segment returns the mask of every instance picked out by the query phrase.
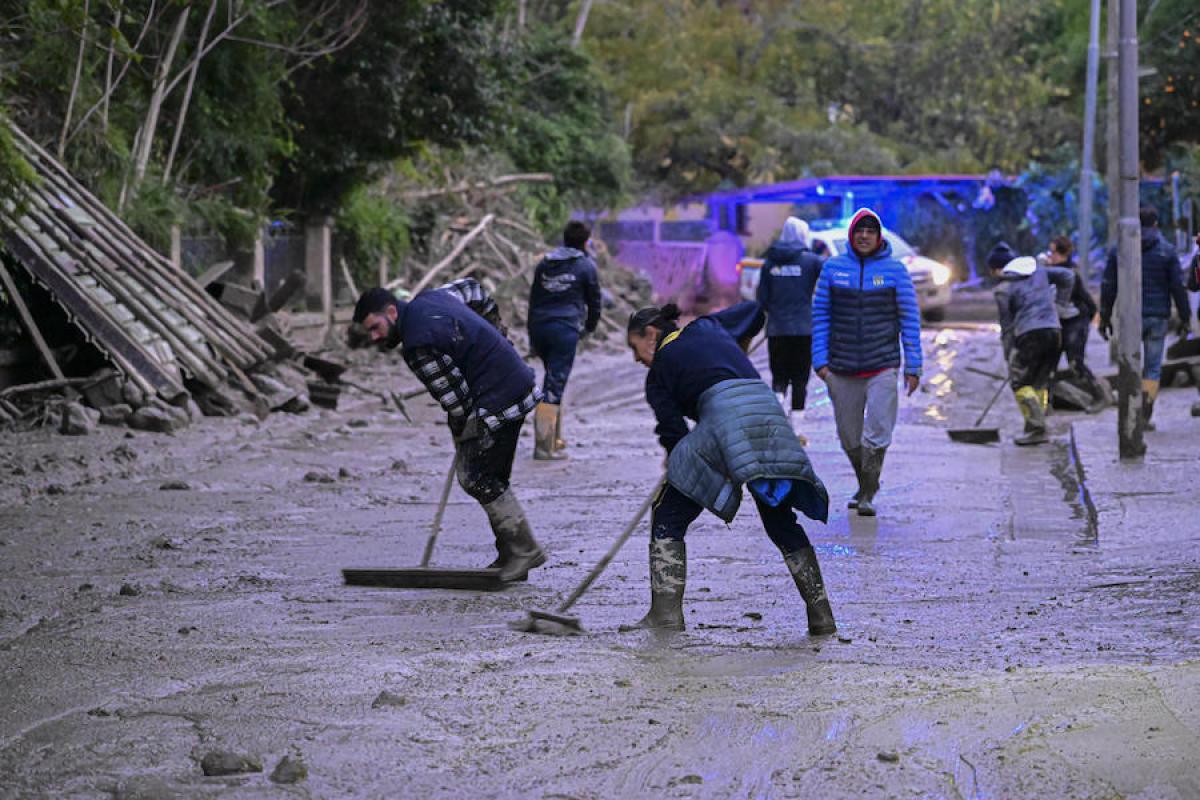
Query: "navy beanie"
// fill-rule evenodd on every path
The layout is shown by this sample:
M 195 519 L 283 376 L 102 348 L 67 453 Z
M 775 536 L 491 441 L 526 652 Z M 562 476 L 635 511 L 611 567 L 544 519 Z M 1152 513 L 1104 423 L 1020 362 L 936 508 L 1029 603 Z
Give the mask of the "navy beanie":
M 1003 268 L 1011 261 L 1017 257 L 1016 253 L 1012 249 L 1008 244 L 1002 241 L 996 244 L 989 253 L 986 260 L 988 268 L 994 270 Z

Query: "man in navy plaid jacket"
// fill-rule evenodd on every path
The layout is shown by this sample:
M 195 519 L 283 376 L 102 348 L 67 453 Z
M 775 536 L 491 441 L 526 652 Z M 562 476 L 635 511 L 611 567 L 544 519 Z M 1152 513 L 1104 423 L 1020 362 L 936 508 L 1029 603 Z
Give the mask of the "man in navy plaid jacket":
M 451 287 L 426 290 L 405 303 L 383 288 L 377 287 L 364 292 L 356 305 L 353 320 L 364 328 L 369 340 L 388 350 L 400 346 L 406 363 L 446 412 L 458 453 L 457 474 L 461 487 L 484 507 L 494 532 L 498 557 L 490 566 L 499 568 L 501 581 L 525 580 L 530 569 L 544 564 L 546 559 L 510 486 L 512 465 L 522 423 L 540 400 L 533 370 L 523 361 L 510 342 Z

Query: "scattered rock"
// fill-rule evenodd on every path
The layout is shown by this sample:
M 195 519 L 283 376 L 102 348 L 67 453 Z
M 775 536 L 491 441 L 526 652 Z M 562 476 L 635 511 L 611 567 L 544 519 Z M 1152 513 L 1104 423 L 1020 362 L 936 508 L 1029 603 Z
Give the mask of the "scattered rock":
M 111 711 L 102 707 L 96 707 L 86 712 L 88 716 L 97 717 L 109 717 L 113 716 Z
M 77 592 L 85 592 L 90 591 L 94 588 L 93 584 L 89 583 L 83 583 L 77 588 Z
M 614 685 L 621 688 L 629 688 L 632 684 L 630 680 L 621 678 L 614 681 Z
M 838 642 L 844 644 L 848 644 L 852 643 L 853 639 L 849 637 L 842 636 L 838 636 L 837 639 Z
M 353 418 L 346 423 L 351 428 L 365 428 L 369 426 L 369 422 L 367 420 L 360 418 Z
M 132 407 L 123 403 L 106 406 L 100 410 L 100 424 L 114 426 L 124 425 L 126 420 L 133 412 Z
M 287 755 L 283 757 L 275 767 L 268 778 L 274 783 L 287 785 L 298 783 L 307 778 L 308 771 L 306 766 L 300 757 Z
M 151 539 L 150 544 L 154 549 L 169 550 L 175 550 L 179 549 L 178 545 L 165 536 L 158 536 Z
M 701 775 L 694 774 L 690 774 L 682 777 L 677 780 L 677 784 L 684 785 L 696 785 L 703 784 L 704 781 Z
M 279 410 L 287 413 L 300 414 L 307 412 L 311 407 L 311 403 L 307 393 L 299 392 L 290 400 L 281 406 Z
M 247 412 L 237 415 L 237 421 L 243 424 L 258 426 L 261 422 L 256 415 Z
M 166 481 L 160 485 L 159 489 L 163 491 L 186 491 L 191 489 L 190 484 L 182 480 L 175 479 Z
M 183 426 L 177 419 L 162 408 L 157 406 L 144 406 L 136 410 L 127 418 L 127 422 L 130 427 L 139 430 L 154 432 L 172 433 Z
M 135 461 L 138 457 L 137 452 L 127 444 L 121 444 L 108 454 L 115 460 L 121 462 L 130 462 Z
M 136 384 L 131 381 L 126 381 L 123 385 L 121 391 L 121 398 L 124 403 L 135 409 L 139 408 L 145 404 L 146 400 L 144 393 Z
M 375 698 L 372 702 L 371 707 L 375 709 L 387 707 L 402 707 L 407 705 L 407 698 L 401 695 L 398 695 L 387 690 L 382 690 Z
M 60 484 L 52 483 L 45 488 L 45 493 L 48 495 L 64 495 L 67 493 L 67 489 Z
M 353 473 L 349 469 L 345 467 L 340 467 L 338 471 L 338 479 L 350 479 L 354 477 Z
M 206 754 L 201 761 L 201 769 L 206 776 L 217 776 L 241 774 L 264 771 L 261 762 L 254 757 L 241 755 L 227 751 L 213 751 Z
M 141 594 L 141 589 L 134 585 L 129 583 L 123 583 L 118 592 L 119 596 L 137 596 Z
M 390 469 L 393 471 L 407 473 L 409 470 L 409 466 L 405 460 L 401 459 L 394 459 L 391 464 Z
M 199 630 L 194 626 L 183 626 L 178 629 L 178 634 L 186 636 L 193 632 Z
M 99 412 L 85 406 L 81 403 L 73 401 L 65 404 L 62 409 L 59 429 L 62 434 L 72 436 L 79 436 L 88 435 L 94 431 L 96 426 L 99 422 Z
M 757 621 L 761 621 L 763 617 L 762 612 L 755 612 L 745 612 L 742 617 Z
M 331 483 L 335 482 L 335 478 L 330 474 L 314 470 L 305 474 L 304 479 L 305 482 L 314 483 Z
M 885 751 L 877 753 L 877 759 L 882 762 L 889 763 L 899 763 L 900 757 L 898 753 L 894 751 Z

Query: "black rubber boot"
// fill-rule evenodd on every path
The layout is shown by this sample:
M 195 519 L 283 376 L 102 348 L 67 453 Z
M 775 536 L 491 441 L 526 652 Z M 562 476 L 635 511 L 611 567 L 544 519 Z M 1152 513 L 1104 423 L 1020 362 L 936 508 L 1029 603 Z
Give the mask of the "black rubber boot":
M 505 582 L 525 580 L 530 569 L 540 566 L 546 562 L 545 553 L 533 537 L 531 528 L 512 490 L 508 489 L 492 502 L 483 506 L 491 524 L 501 555 L 499 566 L 500 570 L 499 579 Z
M 624 632 L 645 629 L 655 629 L 681 631 L 685 629 L 682 605 L 686 582 L 686 545 L 684 541 L 671 539 L 651 539 L 649 549 L 649 567 L 651 590 L 651 606 L 649 611 L 639 622 L 619 626 L 619 631 Z
M 874 500 L 880 486 L 880 479 L 887 447 L 882 448 L 863 448 L 862 472 L 861 483 L 862 489 L 857 509 L 857 515 L 871 517 L 876 515 Z
M 498 556 L 485 568 L 490 569 L 501 569 L 512 559 L 503 541 L 497 538 L 495 544 Z M 527 570 L 526 573 L 512 580 L 516 581 L 527 581 L 528 575 Z
M 847 509 L 857 509 L 862 496 L 862 490 L 863 478 L 862 467 L 863 449 L 860 447 L 845 452 L 851 463 L 854 470 L 858 486 L 857 490 L 853 496 L 847 503 Z
M 815 636 L 836 633 L 836 625 L 823 580 L 815 551 L 812 546 L 784 555 L 785 562 L 806 605 L 809 634 Z

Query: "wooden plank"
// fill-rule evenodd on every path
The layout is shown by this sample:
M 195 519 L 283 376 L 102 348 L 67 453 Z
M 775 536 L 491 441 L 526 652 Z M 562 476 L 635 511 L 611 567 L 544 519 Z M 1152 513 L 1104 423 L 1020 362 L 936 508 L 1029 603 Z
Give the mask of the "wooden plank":
M 14 306 L 17 310 L 22 322 L 33 341 L 41 359 L 55 379 L 62 381 L 67 379 L 50 350 L 31 314 L 6 267 L 0 262 L 0 281 Z

